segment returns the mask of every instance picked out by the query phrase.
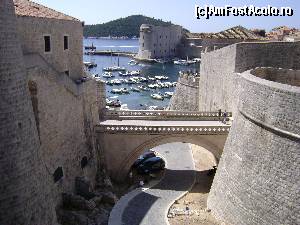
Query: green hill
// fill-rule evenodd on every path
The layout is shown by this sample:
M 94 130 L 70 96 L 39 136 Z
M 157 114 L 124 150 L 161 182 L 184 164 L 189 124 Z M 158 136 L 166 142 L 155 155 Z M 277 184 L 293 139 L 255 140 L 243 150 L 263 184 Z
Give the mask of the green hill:
M 84 36 L 87 37 L 105 37 L 109 36 L 120 37 L 125 36 L 130 37 L 130 38 L 135 36 L 138 37 L 139 35 L 139 29 L 142 23 L 143 24 L 148 24 L 160 26 L 165 26 L 170 25 L 173 23 L 160 20 L 162 19 L 157 19 L 148 17 L 141 15 L 133 15 L 125 18 L 122 18 L 111 21 L 106 23 L 93 25 L 85 25 L 84 30 Z

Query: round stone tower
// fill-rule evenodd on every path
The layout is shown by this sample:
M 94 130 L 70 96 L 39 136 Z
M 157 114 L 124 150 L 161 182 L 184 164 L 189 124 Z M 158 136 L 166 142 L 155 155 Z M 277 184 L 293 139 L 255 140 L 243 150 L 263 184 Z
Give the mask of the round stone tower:
M 142 24 L 140 28 L 139 48 L 139 50 L 138 57 L 141 59 L 148 59 L 153 58 L 153 54 L 152 53 L 154 49 L 153 42 L 153 36 L 152 29 L 153 29 L 152 25 L 144 24 Z
M 23 61 L 21 47 L 18 38 L 14 5 L 12 0 L 2 0 L 0 6 L 0 110 L 0 172 L 1 176 L 0 187 L 0 224 L 10 225 L 14 224 L 35 225 L 48 225 L 56 224 L 56 220 L 54 210 L 51 199 L 47 190 L 47 178 L 44 167 L 41 166 L 41 162 L 39 154 L 39 141 L 33 112 L 27 85 L 27 79 Z
M 240 86 L 239 106 L 218 167 L 208 199 L 208 206 L 216 217 L 227 224 L 238 225 L 290 225 L 299 224 L 300 218 L 300 206 L 299 201 L 300 191 L 299 187 L 300 165 L 300 81 L 300 71 L 296 70 L 269 68 L 256 68 L 256 69 L 239 74 Z

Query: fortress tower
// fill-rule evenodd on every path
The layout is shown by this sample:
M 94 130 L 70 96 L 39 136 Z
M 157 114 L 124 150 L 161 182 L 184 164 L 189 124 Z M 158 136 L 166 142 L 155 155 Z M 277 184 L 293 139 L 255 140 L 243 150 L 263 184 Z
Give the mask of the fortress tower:
M 234 120 L 229 133 L 208 198 L 207 206 L 217 218 L 227 224 L 238 225 L 286 225 L 299 224 L 300 218 L 299 209 L 299 185 L 300 163 L 299 159 L 300 137 L 300 42 L 271 42 L 267 43 L 241 43 L 232 45 L 203 55 L 201 65 L 199 88 L 199 110 L 215 110 L 219 109 L 232 111 Z
M 147 24 L 142 24 L 140 28 L 139 48 L 138 57 L 139 59 L 144 60 L 162 58 L 168 58 L 173 57 L 177 55 L 177 47 L 181 40 L 183 31 L 181 26 L 176 25 L 164 26 L 155 26 Z
M 0 190 L 0 224 L 10 225 L 13 224 L 39 225 L 56 224 L 55 220 L 54 209 L 48 195 L 47 184 L 40 181 L 47 180 L 43 167 L 40 166 L 39 143 L 35 121 L 27 85 L 27 78 L 23 62 L 22 53 L 16 29 L 16 22 L 14 6 L 12 0 L 2 0 L 0 6 L 0 109 L 0 171 L 1 175 Z

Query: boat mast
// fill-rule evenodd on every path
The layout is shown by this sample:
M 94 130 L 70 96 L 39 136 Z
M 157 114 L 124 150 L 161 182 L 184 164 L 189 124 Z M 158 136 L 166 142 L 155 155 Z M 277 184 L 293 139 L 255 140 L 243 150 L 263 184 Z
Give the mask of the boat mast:
M 118 62 L 117 66 L 119 67 L 119 53 L 118 56 L 118 61 L 116 62 Z

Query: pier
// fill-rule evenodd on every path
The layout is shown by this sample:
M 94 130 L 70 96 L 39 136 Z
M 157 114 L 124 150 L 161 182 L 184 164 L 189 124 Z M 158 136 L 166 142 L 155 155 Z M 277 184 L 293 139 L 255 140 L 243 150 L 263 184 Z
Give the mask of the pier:
M 97 55 L 114 56 L 122 56 L 131 57 L 131 58 L 135 57 L 137 53 L 122 51 L 109 51 L 107 50 L 103 51 L 100 50 L 96 51 L 89 51 L 85 52 L 85 54 L 90 55 Z

